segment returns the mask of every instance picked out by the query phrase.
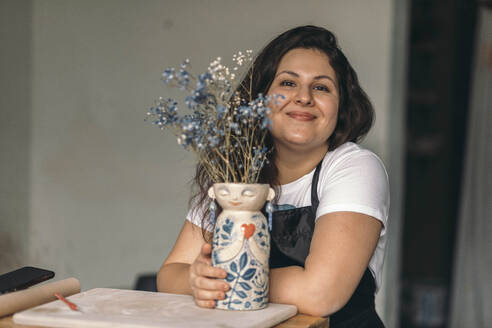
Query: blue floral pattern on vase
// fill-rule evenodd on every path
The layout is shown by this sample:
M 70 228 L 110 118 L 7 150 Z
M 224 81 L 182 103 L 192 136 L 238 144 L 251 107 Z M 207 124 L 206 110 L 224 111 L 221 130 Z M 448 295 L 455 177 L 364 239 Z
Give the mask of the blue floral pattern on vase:
M 227 271 L 227 276 L 225 280 L 230 284 L 231 288 L 226 294 L 226 299 L 217 301 L 216 308 L 220 309 L 237 310 L 254 310 L 261 309 L 267 306 L 269 286 L 268 281 L 269 277 L 268 262 L 264 258 L 268 259 L 270 248 L 269 234 L 266 224 L 266 219 L 261 213 L 252 215 L 250 221 L 255 227 L 253 235 L 248 238 L 240 238 L 240 229 L 234 229 L 234 219 L 229 217 L 222 220 L 218 221 L 214 232 L 212 259 L 213 266 L 222 267 Z

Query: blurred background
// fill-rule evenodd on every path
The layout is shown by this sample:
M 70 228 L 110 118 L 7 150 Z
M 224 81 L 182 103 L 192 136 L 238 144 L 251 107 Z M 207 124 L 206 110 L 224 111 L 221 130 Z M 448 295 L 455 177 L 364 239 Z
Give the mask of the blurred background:
M 492 319 L 492 173 L 492 132 L 492 20 L 491 1 L 455 0 L 378 0 L 240 1 L 218 0 L 195 1 L 65 0 L 0 0 L 0 274 L 27 265 L 54 270 L 58 279 L 72 276 L 80 279 L 83 291 L 94 287 L 136 288 L 137 277 L 156 272 L 172 247 L 185 217 L 195 158 L 180 148 L 170 133 L 160 131 L 144 121 L 148 107 L 160 96 L 180 97 L 179 91 L 163 88 L 159 74 L 169 66 L 177 66 L 188 57 L 196 74 L 220 55 L 227 63 L 236 51 L 250 49 L 258 51 L 279 33 L 298 25 L 314 24 L 333 30 L 376 109 L 376 124 L 362 144 L 380 155 L 390 175 L 391 201 L 384 283 L 377 296 L 377 309 L 388 327 L 492 327 Z

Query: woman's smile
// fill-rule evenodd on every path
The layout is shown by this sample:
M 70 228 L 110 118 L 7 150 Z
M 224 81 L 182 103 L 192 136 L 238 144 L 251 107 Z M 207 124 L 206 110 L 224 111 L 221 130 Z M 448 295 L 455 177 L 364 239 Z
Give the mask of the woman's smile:
M 301 111 L 291 111 L 286 114 L 291 118 L 300 121 L 308 121 L 306 122 L 312 121 L 316 119 L 316 116 L 310 113 Z

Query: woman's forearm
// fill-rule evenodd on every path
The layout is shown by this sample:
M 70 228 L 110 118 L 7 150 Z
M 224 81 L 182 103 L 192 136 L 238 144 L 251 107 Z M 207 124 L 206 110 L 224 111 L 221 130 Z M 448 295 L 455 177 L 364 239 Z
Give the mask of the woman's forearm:
M 170 263 L 162 266 L 157 276 L 157 288 L 159 292 L 163 292 L 179 294 L 191 294 L 191 288 L 189 284 L 189 272 L 190 264 L 182 263 Z
M 270 285 L 269 298 L 270 302 L 274 303 L 291 304 L 297 304 L 299 299 L 298 290 L 299 284 L 302 280 L 304 269 L 298 266 L 291 266 L 289 267 L 279 268 L 270 270 Z
M 300 314 L 301 313 L 316 316 L 325 316 L 337 310 L 341 306 L 336 304 L 320 291 L 320 288 L 305 269 L 299 266 L 290 266 L 287 267 L 270 270 L 270 292 L 269 297 L 271 303 L 291 304 L 296 305 Z

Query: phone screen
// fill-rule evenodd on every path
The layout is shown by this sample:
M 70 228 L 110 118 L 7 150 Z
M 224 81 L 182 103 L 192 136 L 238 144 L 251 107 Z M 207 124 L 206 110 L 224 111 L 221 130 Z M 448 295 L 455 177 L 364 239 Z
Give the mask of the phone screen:
M 24 267 L 19 269 L 9 272 L 0 276 L 0 294 L 2 294 L 18 290 L 24 289 L 41 282 L 50 279 L 54 277 L 54 272 L 48 270 L 32 267 Z

